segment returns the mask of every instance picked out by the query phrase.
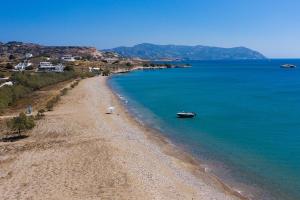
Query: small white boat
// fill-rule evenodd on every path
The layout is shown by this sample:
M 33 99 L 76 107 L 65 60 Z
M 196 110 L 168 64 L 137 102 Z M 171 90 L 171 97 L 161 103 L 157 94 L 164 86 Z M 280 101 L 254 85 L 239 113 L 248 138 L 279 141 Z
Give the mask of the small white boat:
M 178 118 L 192 118 L 196 116 L 196 113 L 192 112 L 178 112 L 177 115 Z
M 283 68 L 296 68 L 296 65 L 290 64 L 285 64 L 280 66 Z

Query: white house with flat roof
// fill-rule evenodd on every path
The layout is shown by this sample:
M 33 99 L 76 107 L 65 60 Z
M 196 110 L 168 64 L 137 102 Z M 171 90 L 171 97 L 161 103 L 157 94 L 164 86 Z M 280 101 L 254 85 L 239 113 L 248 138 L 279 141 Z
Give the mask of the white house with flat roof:
M 100 72 L 102 70 L 98 67 L 89 67 L 89 72 Z
M 68 62 L 74 62 L 75 61 L 75 57 L 74 57 L 71 55 L 63 55 L 65 56 L 61 57 L 61 60 Z
M 26 59 L 32 58 L 33 56 L 34 55 L 30 53 L 26 53 L 25 56 Z
M 50 62 L 40 62 L 40 63 L 38 67 L 37 72 L 63 72 L 64 70 L 64 66 L 62 64 L 54 65 Z

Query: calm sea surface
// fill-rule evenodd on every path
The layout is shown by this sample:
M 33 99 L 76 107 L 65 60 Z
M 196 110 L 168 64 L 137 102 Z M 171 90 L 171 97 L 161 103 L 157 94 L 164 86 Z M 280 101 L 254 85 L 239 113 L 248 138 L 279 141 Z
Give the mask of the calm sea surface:
M 160 131 L 174 142 L 189 151 L 205 163 L 213 172 L 230 185 L 249 194 L 254 195 L 254 199 L 287 199 L 296 200 L 300 198 L 300 60 L 268 60 L 264 61 L 197 61 L 189 62 L 194 67 L 185 68 L 145 71 L 140 71 L 114 76 L 109 80 L 109 84 L 128 101 L 127 107 L 144 123 Z M 180 111 L 192 111 L 198 114 L 195 119 L 177 119 L 175 113 Z M 287 63 L 296 64 L 299 68 L 291 69 L 282 69 L 279 65 Z

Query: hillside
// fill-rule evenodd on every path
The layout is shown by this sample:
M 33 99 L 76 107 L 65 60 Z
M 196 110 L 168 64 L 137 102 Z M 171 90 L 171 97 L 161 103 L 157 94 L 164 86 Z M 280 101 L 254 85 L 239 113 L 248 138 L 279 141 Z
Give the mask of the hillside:
M 9 59 L 9 56 L 12 55 L 16 58 L 23 58 L 26 53 L 30 53 L 34 56 L 45 56 L 55 58 L 59 58 L 60 56 L 68 54 L 85 57 L 87 56 L 92 57 L 97 57 L 95 58 L 101 57 L 101 52 L 99 52 L 96 48 L 92 47 L 67 46 L 46 46 L 37 44 L 29 43 L 17 42 L 13 41 L 15 42 L 1 43 L 0 44 L 0 60 L 4 60 Z
M 156 60 L 164 60 L 168 59 L 173 60 L 234 60 L 257 59 L 265 59 L 266 57 L 260 53 L 251 49 L 243 47 L 227 48 L 213 47 L 197 45 L 197 46 L 172 45 L 158 45 L 146 43 L 142 43 L 144 44 L 139 44 L 132 47 L 119 47 L 107 50 L 105 51 L 112 51 L 126 57 L 138 57 L 143 59 Z

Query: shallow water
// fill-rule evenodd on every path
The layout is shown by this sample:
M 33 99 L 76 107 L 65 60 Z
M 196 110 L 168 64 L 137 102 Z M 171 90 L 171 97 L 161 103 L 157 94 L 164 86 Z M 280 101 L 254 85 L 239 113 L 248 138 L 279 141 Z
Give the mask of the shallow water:
M 109 80 L 109 84 L 119 93 L 128 100 L 128 108 L 144 123 L 159 130 L 176 143 L 181 145 L 203 161 L 220 177 L 235 188 L 252 194 L 254 199 L 300 199 L 300 148 L 300 69 L 281 69 L 280 64 L 291 63 L 300 66 L 300 60 L 266 60 L 264 61 L 192 61 L 193 68 L 185 68 L 145 71 L 140 71 L 114 76 Z M 176 119 L 176 112 L 184 110 L 196 112 L 198 116 L 194 119 Z

